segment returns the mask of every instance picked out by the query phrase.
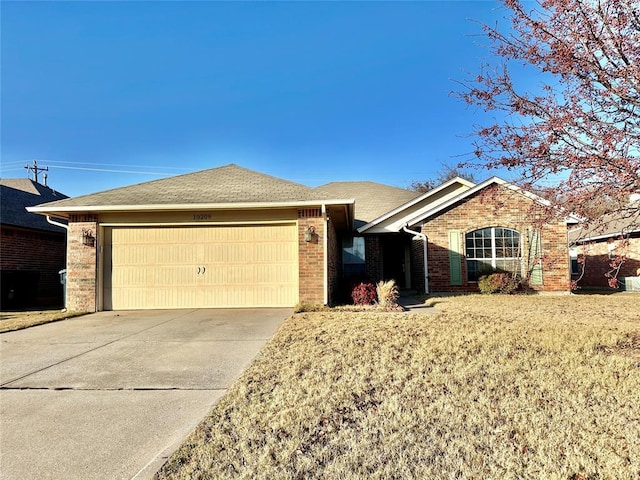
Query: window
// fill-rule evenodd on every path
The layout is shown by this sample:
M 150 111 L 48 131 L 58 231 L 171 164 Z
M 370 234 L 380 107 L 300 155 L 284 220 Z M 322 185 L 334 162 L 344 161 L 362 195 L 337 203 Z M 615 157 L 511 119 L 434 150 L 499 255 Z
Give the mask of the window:
M 465 241 L 467 272 L 467 280 L 473 282 L 478 281 L 479 277 L 497 270 L 515 273 L 520 273 L 521 269 L 520 250 L 520 234 L 514 230 L 498 227 L 491 227 L 474 231 L 466 234 Z
M 578 258 L 578 250 L 572 247 L 569 251 L 570 260 L 571 272 L 572 275 L 576 275 L 580 274 L 580 270 Z
M 342 255 L 343 271 L 345 278 L 361 276 L 365 275 L 365 244 L 364 237 L 352 237 L 350 238 L 344 238 L 342 242 L 343 251 Z

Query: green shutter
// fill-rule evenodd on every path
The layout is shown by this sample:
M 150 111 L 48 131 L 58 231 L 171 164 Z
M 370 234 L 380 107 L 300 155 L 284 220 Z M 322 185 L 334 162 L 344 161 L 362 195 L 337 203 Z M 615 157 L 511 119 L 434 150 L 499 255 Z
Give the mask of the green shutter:
M 532 285 L 542 285 L 543 283 L 541 255 L 541 240 L 540 229 L 536 229 L 528 231 L 529 251 L 528 265 L 529 283 Z
M 462 285 L 462 270 L 461 238 L 460 231 L 452 230 L 449 233 L 449 254 L 450 276 L 450 285 L 458 286 Z

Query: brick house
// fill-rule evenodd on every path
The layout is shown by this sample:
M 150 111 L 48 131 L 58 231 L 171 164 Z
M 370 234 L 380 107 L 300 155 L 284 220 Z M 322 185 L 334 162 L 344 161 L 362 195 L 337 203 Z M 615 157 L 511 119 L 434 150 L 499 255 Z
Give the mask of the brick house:
M 17 179 L 0 179 L 0 263 L 1 287 L 0 310 L 63 306 L 62 290 L 58 272 L 66 266 L 66 229 L 48 223 L 45 217 L 27 212 L 26 207 L 68 198 L 55 190 L 26 178 Z
M 395 278 L 400 287 L 427 293 L 452 292 L 476 292 L 478 277 L 496 270 L 510 271 L 527 278 L 533 289 L 546 292 L 568 291 L 570 287 L 567 246 L 567 227 L 576 223 L 575 218 L 561 216 L 552 221 L 546 220 L 549 204 L 543 199 L 495 177 L 477 185 L 460 178 L 455 178 L 423 194 L 415 197 L 355 229 L 365 245 L 365 275 L 374 281 L 381 279 Z M 358 219 L 359 197 L 355 194 L 356 214 Z M 330 183 L 328 189 L 336 189 Z
M 395 279 L 402 288 L 425 292 L 476 292 L 478 274 L 495 269 L 509 269 L 530 277 L 536 289 L 543 291 L 569 291 L 566 218 L 542 225 L 536 221 L 536 207 L 545 208 L 543 200 L 495 177 L 478 185 L 456 178 L 425 194 L 368 182 L 338 182 L 311 188 L 232 165 L 55 202 L 29 209 L 40 214 L 60 216 L 69 220 L 67 295 L 69 308 L 86 311 L 149 308 L 244 307 L 292 306 L 297 303 L 330 304 L 343 300 L 345 286 L 350 278 Z
M 571 266 L 571 277 L 576 287 L 589 289 L 632 290 L 637 291 L 640 287 L 640 210 L 632 204 L 625 215 L 608 215 L 600 219 L 590 226 L 577 226 L 569 231 L 569 239 Z

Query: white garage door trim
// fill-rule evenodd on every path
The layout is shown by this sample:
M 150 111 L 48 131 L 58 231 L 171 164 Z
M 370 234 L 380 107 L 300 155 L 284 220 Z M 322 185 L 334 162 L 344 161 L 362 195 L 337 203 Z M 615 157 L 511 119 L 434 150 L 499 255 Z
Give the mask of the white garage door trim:
M 196 308 L 271 307 L 291 307 L 297 303 L 299 294 L 298 239 L 297 222 L 279 222 L 206 224 L 104 225 L 103 282 L 103 309 Z

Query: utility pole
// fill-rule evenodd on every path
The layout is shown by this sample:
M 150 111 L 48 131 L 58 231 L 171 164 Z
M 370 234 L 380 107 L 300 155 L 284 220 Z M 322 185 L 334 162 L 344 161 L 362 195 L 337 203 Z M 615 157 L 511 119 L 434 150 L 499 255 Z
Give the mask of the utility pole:
M 34 179 L 36 183 L 40 183 L 38 181 L 38 176 L 39 172 L 44 171 L 48 171 L 48 167 L 38 167 L 37 165 L 37 161 L 33 159 L 33 165 L 31 166 L 27 164 L 24 168 L 27 169 L 28 174 L 28 176 L 30 172 L 34 172 Z M 45 177 L 46 179 L 46 175 L 45 173 Z

